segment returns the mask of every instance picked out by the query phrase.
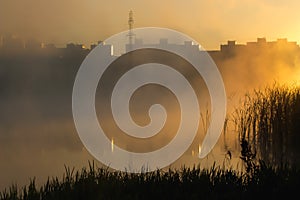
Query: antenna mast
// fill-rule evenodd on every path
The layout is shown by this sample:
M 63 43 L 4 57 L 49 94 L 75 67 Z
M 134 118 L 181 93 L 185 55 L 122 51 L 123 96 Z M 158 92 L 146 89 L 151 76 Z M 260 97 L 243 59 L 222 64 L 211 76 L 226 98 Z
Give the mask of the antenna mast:
M 129 44 L 131 49 L 133 42 L 133 35 L 134 37 L 133 30 L 132 32 L 134 22 L 133 17 L 133 11 L 131 10 L 130 9 L 128 21 L 129 29 L 128 38 L 129 36 Z

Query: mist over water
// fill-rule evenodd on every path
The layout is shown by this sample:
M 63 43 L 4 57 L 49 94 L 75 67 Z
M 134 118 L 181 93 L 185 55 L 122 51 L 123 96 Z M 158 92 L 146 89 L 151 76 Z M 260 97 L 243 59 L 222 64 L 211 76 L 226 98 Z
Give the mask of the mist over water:
M 94 159 L 83 146 L 75 130 L 72 115 L 72 88 L 78 68 L 89 51 L 81 48 L 57 49 L 31 49 L 13 50 L 1 49 L 0 60 L 0 108 L 1 112 L 0 119 L 0 188 L 6 187 L 15 181 L 20 185 L 27 183 L 30 177 L 37 177 L 37 181 L 43 181 L 49 176 L 58 176 L 62 174 L 64 164 L 71 167 L 80 168 L 87 165 L 87 161 Z M 232 46 L 229 51 L 215 52 L 209 52 L 216 63 L 222 75 L 228 98 L 228 113 L 229 117 L 245 93 L 252 90 L 274 82 L 291 84 L 300 77 L 299 62 L 299 47 L 278 42 L 271 46 L 255 46 L 243 49 L 236 49 Z M 197 93 L 202 115 L 198 133 L 193 143 L 184 155 L 171 166 L 199 164 L 204 167 L 209 166 L 215 161 L 221 165 L 224 161 L 227 151 L 231 151 L 233 156 L 232 164 L 237 165 L 239 154 L 239 143 L 233 124 L 228 124 L 226 132 L 222 135 L 213 151 L 205 159 L 198 160 L 199 141 L 202 143 L 209 121 L 210 104 L 207 89 L 200 78 L 193 79 L 191 74 L 192 82 L 196 85 L 201 85 L 201 90 Z M 164 88 L 153 86 L 146 86 L 135 92 L 130 102 L 130 110 L 134 120 L 141 125 L 149 123 L 148 108 L 154 101 L 166 106 L 169 121 L 165 131 L 171 133 L 160 138 L 150 138 L 151 142 L 136 147 L 135 151 L 145 151 L 149 148 L 154 149 L 167 143 L 173 137 L 172 133 L 177 126 L 171 126 L 178 121 L 179 115 L 178 106 L 173 95 Z M 120 141 L 114 140 L 115 144 L 130 149 L 136 141 L 129 141 L 125 136 Z M 113 127 L 112 122 L 108 120 L 104 122 L 109 130 Z M 101 95 L 97 93 L 96 102 L 101 102 Z M 100 109 L 100 105 L 96 103 L 96 109 Z

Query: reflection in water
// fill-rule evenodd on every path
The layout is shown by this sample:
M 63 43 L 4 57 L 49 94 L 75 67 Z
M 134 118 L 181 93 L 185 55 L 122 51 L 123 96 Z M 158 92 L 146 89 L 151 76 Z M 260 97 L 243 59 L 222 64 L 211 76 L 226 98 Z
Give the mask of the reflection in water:
M 36 181 L 43 181 L 49 176 L 61 176 L 64 164 L 73 167 L 80 168 L 86 165 L 88 160 L 94 160 L 84 148 L 75 130 L 72 118 L 71 103 L 72 88 L 76 73 L 81 63 L 89 51 L 77 46 L 70 46 L 65 49 L 59 49 L 54 47 L 41 49 L 35 51 L 23 50 L 1 50 L 0 57 L 0 106 L 1 112 L 0 123 L 0 189 L 17 181 L 20 186 L 27 183 L 30 177 L 38 177 Z M 177 167 L 183 164 L 187 166 L 200 163 L 202 167 L 209 167 L 214 163 L 222 165 L 229 150 L 232 156 L 230 164 L 234 167 L 241 166 L 239 156 L 239 142 L 232 113 L 247 90 L 271 83 L 275 80 L 279 82 L 291 81 L 289 77 L 299 77 L 299 47 L 293 49 L 281 42 L 277 47 L 254 46 L 240 50 L 233 47 L 219 51 L 209 52 L 217 64 L 222 74 L 225 84 L 228 100 L 228 124 L 217 145 L 206 158 L 199 160 L 197 155 L 201 148 L 198 141 L 203 141 L 204 134 L 209 121 L 205 114 L 210 105 L 207 101 L 207 93 L 206 89 L 199 91 L 200 107 L 204 123 L 200 123 L 199 130 L 194 142 L 185 155 L 178 160 L 170 167 Z M 137 92 L 132 100 L 133 104 L 132 111 L 135 112 L 134 120 L 142 124 L 147 124 L 147 116 L 145 110 L 141 110 L 136 101 L 140 98 L 142 93 Z M 126 145 L 128 149 L 133 148 L 127 142 L 119 141 L 114 137 L 111 141 L 111 151 L 115 150 L 114 145 Z M 174 135 L 171 135 L 149 147 L 154 149 L 167 142 Z M 156 98 L 153 91 L 148 93 L 150 103 Z M 170 112 L 175 116 L 177 111 L 173 110 L 170 103 Z M 201 80 L 194 80 L 196 84 L 201 84 Z M 163 99 L 164 104 L 168 104 L 168 99 Z M 171 119 L 170 124 L 176 119 Z M 144 147 L 140 146 L 141 152 Z M 148 87 L 148 91 L 153 90 Z

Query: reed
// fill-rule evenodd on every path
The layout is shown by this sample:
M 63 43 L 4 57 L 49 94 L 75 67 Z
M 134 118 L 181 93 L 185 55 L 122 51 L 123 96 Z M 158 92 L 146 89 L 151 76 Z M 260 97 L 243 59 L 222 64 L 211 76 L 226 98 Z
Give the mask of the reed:
M 298 194 L 298 186 L 300 183 L 300 171 L 295 168 L 284 166 L 276 168 L 261 162 L 252 172 L 238 172 L 235 170 L 222 168 L 214 165 L 208 169 L 201 169 L 199 166 L 190 168 L 183 167 L 177 170 L 170 169 L 165 171 L 161 170 L 157 170 L 149 173 L 133 174 L 124 172 L 110 171 L 108 169 L 95 167 L 94 163 L 89 163 L 88 169 L 84 168 L 79 172 L 65 166 L 65 173 L 61 181 L 57 178 L 48 179 L 43 185 L 38 188 L 35 183 L 35 179 L 30 180 L 29 185 L 19 189 L 14 185 L 7 190 L 0 192 L 0 200 L 70 200 L 109 199 L 251 199 L 261 197 L 276 198 L 289 196 Z
M 299 131 L 300 133 L 300 88 L 296 86 L 288 86 L 284 85 L 282 86 L 275 84 L 262 90 L 257 90 L 250 94 L 246 95 L 242 106 L 237 109 L 235 113 L 235 122 L 239 135 L 240 141 L 246 141 L 251 145 L 253 149 L 256 149 L 258 158 L 270 163 L 275 164 L 287 163 L 294 164 L 299 164 L 297 157 L 299 157 L 300 148 L 297 142 L 300 138 Z

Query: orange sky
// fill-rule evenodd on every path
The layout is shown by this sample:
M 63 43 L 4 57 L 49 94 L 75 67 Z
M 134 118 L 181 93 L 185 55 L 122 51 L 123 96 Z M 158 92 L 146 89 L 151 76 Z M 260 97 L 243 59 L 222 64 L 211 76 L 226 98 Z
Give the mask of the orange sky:
M 236 40 L 240 43 L 255 41 L 257 37 L 266 37 L 268 41 L 286 37 L 290 41 L 297 41 L 300 45 L 300 0 L 152 0 L 0 0 L 0 35 L 8 33 L 15 34 L 25 39 L 30 39 L 34 38 L 46 43 L 54 43 L 61 46 L 69 42 L 82 43 L 89 45 L 99 40 L 104 40 L 111 35 L 127 29 L 128 12 L 132 9 L 134 11 L 135 27 L 155 26 L 175 29 L 191 36 L 207 49 L 217 49 L 221 43 L 225 43 L 229 40 Z M 67 70 L 72 68 L 73 62 L 65 68 L 58 67 L 51 71 L 49 66 L 25 66 L 24 70 L 18 66 L 14 68 L 3 68 L 8 75 L 8 85 L 13 94 L 11 98 L 4 98 L 1 106 L 5 122 L 0 128 L 0 139 L 2 143 L 0 154 L 0 171 L 6 173 L 0 173 L 0 189 L 11 184 L 15 179 L 21 186 L 29 181 L 29 177 L 35 176 L 45 180 L 49 176 L 63 174 L 63 165 L 80 167 L 87 164 L 88 159 L 93 159 L 84 148 L 75 130 L 71 116 L 71 98 L 66 95 L 71 95 L 71 89 L 64 91 L 72 77 Z M 232 87 L 233 92 L 228 94 L 228 106 L 235 106 L 235 98 L 245 91 L 240 89 L 249 86 L 254 87 L 265 81 L 271 81 L 280 76 L 291 81 L 299 77 L 300 72 L 279 63 L 274 66 L 271 59 L 262 64 L 260 57 L 253 59 L 240 56 L 235 61 L 227 60 L 224 68 L 239 66 L 234 64 L 241 60 L 245 67 L 251 61 L 250 66 L 258 66 L 257 63 L 274 67 L 272 72 L 267 68 L 261 68 L 257 71 L 250 67 L 245 70 L 230 69 L 224 73 L 224 78 L 227 89 Z M 30 91 L 36 91 L 30 88 L 38 84 L 37 91 L 45 85 L 50 87 L 39 96 L 30 96 Z M 52 88 L 58 87 L 64 92 L 57 95 L 51 95 Z M 212 162 L 219 156 L 223 158 L 223 154 L 212 154 Z M 55 79 L 67 81 L 52 84 Z M 300 61 L 296 60 L 292 63 L 297 66 Z M 54 96 L 50 101 L 45 95 Z M 219 145 L 217 151 L 221 151 L 223 147 Z M 30 112 L 30 117 L 26 116 Z M 222 138 L 218 141 L 223 142 Z
M 224 43 L 230 39 L 234 39 L 241 43 L 248 41 L 254 41 L 258 37 L 265 37 L 269 40 L 275 40 L 278 38 L 287 38 L 291 41 L 295 41 L 300 42 L 300 1 L 294 0 L 285 1 L 281 0 L 191 0 L 184 1 L 180 0 L 108 0 L 54 0 L 50 1 L 42 0 L 0 0 L 0 34 L 11 33 L 19 35 L 26 38 L 35 38 L 45 42 L 51 42 L 62 45 L 69 42 L 83 43 L 87 45 L 99 40 L 103 40 L 111 35 L 127 29 L 127 22 L 128 12 L 131 8 L 134 12 L 135 22 L 134 27 L 157 26 L 171 28 L 185 33 L 194 38 L 207 49 L 213 49 L 218 48 L 220 43 Z

